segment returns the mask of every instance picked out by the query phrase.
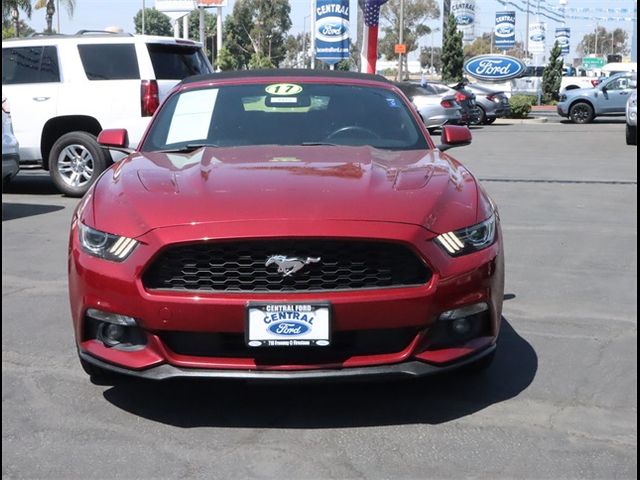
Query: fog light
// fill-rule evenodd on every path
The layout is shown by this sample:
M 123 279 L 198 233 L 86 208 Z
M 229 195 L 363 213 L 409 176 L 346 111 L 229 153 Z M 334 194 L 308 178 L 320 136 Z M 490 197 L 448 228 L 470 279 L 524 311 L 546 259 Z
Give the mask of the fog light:
M 470 333 L 471 329 L 471 325 L 470 321 L 466 318 L 458 318 L 460 319 L 453 320 L 451 324 L 451 328 L 456 335 L 460 336 L 464 336 Z
M 132 317 L 124 315 L 101 311 L 96 309 L 91 308 L 87 310 L 87 316 L 99 321 L 117 325 L 130 326 L 137 326 L 136 320 Z
M 122 343 L 125 338 L 126 333 L 125 330 L 125 326 L 107 323 L 104 323 L 100 326 L 98 338 L 108 347 L 113 347 Z

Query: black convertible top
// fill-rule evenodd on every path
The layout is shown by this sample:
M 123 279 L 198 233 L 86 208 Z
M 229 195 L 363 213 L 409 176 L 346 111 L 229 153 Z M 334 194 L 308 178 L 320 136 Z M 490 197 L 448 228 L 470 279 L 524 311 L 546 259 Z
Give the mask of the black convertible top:
M 368 74 L 356 72 L 302 69 L 266 69 L 264 70 L 238 70 L 192 76 L 187 78 L 182 81 L 183 84 L 238 78 L 251 78 L 268 77 L 291 76 L 317 78 L 344 78 L 392 83 L 381 75 Z

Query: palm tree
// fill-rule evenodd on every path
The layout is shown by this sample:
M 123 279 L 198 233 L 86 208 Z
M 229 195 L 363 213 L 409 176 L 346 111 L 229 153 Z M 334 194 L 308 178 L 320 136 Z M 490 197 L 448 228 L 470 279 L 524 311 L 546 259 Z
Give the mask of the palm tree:
M 31 18 L 32 8 L 30 0 L 2 0 L 2 13 L 3 19 L 7 18 L 11 16 L 15 26 L 15 33 L 16 37 L 19 37 L 20 19 L 20 10 L 23 10 L 29 19 Z
M 47 8 L 46 9 L 47 33 L 53 33 L 52 27 L 52 23 L 53 17 L 56 11 L 55 0 L 37 0 L 34 6 L 36 10 L 37 9 Z M 74 11 L 75 5 L 75 0 L 57 0 L 58 4 L 62 3 L 65 5 L 68 12 L 71 17 Z

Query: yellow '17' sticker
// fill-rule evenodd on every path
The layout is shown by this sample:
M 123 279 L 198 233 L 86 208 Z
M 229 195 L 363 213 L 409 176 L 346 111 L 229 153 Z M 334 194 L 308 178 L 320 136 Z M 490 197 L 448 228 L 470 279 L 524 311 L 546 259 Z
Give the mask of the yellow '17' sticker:
M 268 94 L 275 95 L 295 95 L 303 91 L 303 87 L 297 84 L 285 83 L 279 83 L 277 84 L 273 84 L 266 86 L 265 90 Z

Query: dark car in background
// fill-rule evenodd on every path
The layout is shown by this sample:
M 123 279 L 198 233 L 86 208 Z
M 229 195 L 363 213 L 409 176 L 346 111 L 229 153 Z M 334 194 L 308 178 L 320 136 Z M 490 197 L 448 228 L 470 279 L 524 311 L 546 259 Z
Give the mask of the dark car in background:
M 444 91 L 452 93 L 455 99 L 461 106 L 463 110 L 462 115 L 462 124 L 469 125 L 477 125 L 479 121 L 480 115 L 476 103 L 476 95 L 465 87 L 465 83 L 459 83 L 454 85 L 448 86 L 444 84 L 435 82 L 430 82 L 430 84 L 439 91 Z
M 496 91 L 485 86 L 474 84 L 467 84 L 466 89 L 474 93 L 479 116 L 477 124 L 491 124 L 498 118 L 507 116 L 510 112 L 510 106 L 508 97 L 503 91 Z
M 452 95 L 462 109 L 461 115 L 460 124 L 464 125 L 477 124 L 479 113 L 477 110 L 476 105 L 475 94 L 465 88 L 464 84 L 462 83 L 451 86 L 438 82 L 422 81 L 420 85 L 424 88 L 430 88 L 440 95 Z
M 426 126 L 430 131 L 448 124 L 459 125 L 462 121 L 462 108 L 455 98 L 454 92 L 438 91 L 431 85 L 422 85 L 412 82 L 397 82 L 395 84 L 413 103 L 420 114 Z

